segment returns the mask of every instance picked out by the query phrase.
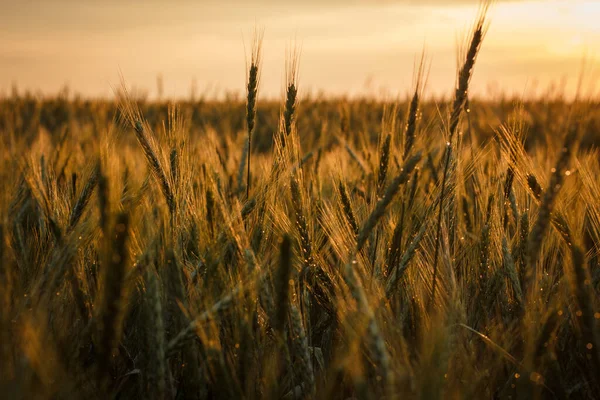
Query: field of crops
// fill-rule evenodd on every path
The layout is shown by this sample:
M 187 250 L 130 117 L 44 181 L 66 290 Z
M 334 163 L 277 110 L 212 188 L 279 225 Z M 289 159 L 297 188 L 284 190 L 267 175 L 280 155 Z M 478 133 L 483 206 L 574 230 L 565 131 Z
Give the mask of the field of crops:
M 286 56 L 287 79 L 282 102 L 260 99 L 261 43 L 258 35 L 249 56 L 246 98 L 223 101 L 193 100 L 172 103 L 139 99 L 121 86 L 115 101 L 13 94 L 0 100 L 0 395 L 8 399 L 140 398 L 147 399 L 290 399 L 595 398 L 600 392 L 600 185 L 600 102 L 582 97 L 569 101 L 557 91 L 535 100 L 469 98 L 468 87 L 485 34 L 485 15 L 475 23 L 460 56 L 453 97 L 434 101 L 424 94 L 427 59 L 416 65 L 413 96 L 400 100 L 302 98 L 298 80 L 298 56 L 294 51 Z

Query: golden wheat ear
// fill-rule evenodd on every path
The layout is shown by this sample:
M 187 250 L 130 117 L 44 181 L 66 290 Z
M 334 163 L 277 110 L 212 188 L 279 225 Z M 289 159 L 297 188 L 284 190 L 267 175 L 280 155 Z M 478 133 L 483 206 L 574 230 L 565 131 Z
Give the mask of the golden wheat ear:
M 262 46 L 264 31 L 260 30 L 256 30 L 254 34 L 251 50 L 250 64 L 248 70 L 246 92 L 246 123 L 248 138 L 247 168 L 246 191 L 246 198 L 248 199 L 250 195 L 251 175 L 252 135 L 255 127 L 256 113 L 256 108 L 260 79 L 262 52 Z
M 435 295 L 438 271 L 438 262 L 442 229 L 442 217 L 446 193 L 446 189 L 452 152 L 453 140 L 458 128 L 460 116 L 468 97 L 468 87 L 472 76 L 474 65 L 484 37 L 488 27 L 486 16 L 490 2 L 486 0 L 482 5 L 477 19 L 470 37 L 470 42 L 468 49 L 464 58 L 464 62 L 458 71 L 457 82 L 454 99 L 451 110 L 448 128 L 448 140 L 444 150 L 443 165 L 443 174 L 442 178 L 437 223 L 433 265 L 433 273 L 430 299 L 428 303 L 430 309 L 435 301 Z

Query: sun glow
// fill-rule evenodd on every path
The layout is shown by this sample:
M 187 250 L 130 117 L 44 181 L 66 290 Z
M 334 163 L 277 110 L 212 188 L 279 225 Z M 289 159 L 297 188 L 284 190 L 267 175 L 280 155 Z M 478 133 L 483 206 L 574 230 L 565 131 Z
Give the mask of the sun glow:
M 188 96 L 192 80 L 201 88 L 211 88 L 208 92 L 243 91 L 244 61 L 244 41 L 258 24 L 265 28 L 264 59 L 264 74 L 278 78 L 263 82 L 262 94 L 276 96 L 280 93 L 285 47 L 295 40 L 302 48 L 300 67 L 304 91 L 322 90 L 331 93 L 372 93 L 383 88 L 392 93 L 403 93 L 410 90 L 413 62 L 424 46 L 432 60 L 427 90 L 431 93 L 448 93 L 455 78 L 457 42 L 461 44 L 477 12 L 477 3 L 453 2 L 358 1 L 284 2 L 256 1 L 253 7 L 243 7 L 234 0 L 199 2 L 182 1 L 175 7 L 167 7 L 150 0 L 142 9 L 131 3 L 110 2 L 108 8 L 95 1 L 80 4 L 64 0 L 57 0 L 52 7 L 42 4 L 38 7 L 5 6 L 0 17 L 0 92 L 6 91 L 15 81 L 20 87 L 54 92 L 66 84 L 85 94 L 111 96 L 111 85 L 119 81 L 119 69 L 134 86 L 154 91 L 157 74 L 163 75 L 166 96 Z M 588 0 L 526 1 L 495 2 L 489 13 L 490 27 L 479 58 L 479 68 L 473 79 L 473 92 L 482 94 L 491 82 L 500 82 L 505 90 L 521 92 L 532 78 L 544 85 L 577 74 L 582 58 L 598 59 L 600 55 L 600 2 Z M 127 16 L 138 15 L 135 25 Z

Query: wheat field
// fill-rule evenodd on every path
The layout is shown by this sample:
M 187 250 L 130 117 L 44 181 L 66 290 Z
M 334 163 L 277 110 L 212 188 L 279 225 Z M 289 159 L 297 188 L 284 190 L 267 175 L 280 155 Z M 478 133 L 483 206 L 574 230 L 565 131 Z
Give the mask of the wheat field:
M 122 84 L 113 102 L 64 97 L 42 98 L 18 93 L 0 100 L 0 382 L 3 399 L 141 399 L 401 399 L 497 399 L 596 398 L 600 392 L 600 153 L 600 102 L 583 96 L 569 101 L 558 92 L 534 101 L 501 98 L 486 100 L 469 97 L 468 87 L 488 25 L 484 7 L 460 53 L 453 98 L 434 101 L 424 95 L 429 58 L 422 57 L 415 70 L 411 97 L 397 101 L 300 97 L 298 51 L 285 55 L 286 81 L 281 102 L 260 100 L 262 35 L 256 35 L 248 58 L 245 99 L 162 102 L 135 97 Z

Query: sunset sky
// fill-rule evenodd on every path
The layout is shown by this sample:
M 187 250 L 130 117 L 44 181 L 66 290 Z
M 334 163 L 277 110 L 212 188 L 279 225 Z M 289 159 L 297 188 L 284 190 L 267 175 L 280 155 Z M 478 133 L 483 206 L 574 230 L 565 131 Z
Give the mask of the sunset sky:
M 89 96 L 112 96 L 114 87 L 119 85 L 121 72 L 129 85 L 146 90 L 155 96 L 157 76 L 162 74 L 165 96 L 189 96 L 194 79 L 199 92 L 217 96 L 225 91 L 243 91 L 245 74 L 244 42 L 248 46 L 255 26 L 264 27 L 263 62 L 261 95 L 279 96 L 282 86 L 286 46 L 294 41 L 303 48 L 300 63 L 300 86 L 304 92 L 388 94 L 402 94 L 411 89 L 414 61 L 425 45 L 431 64 L 427 93 L 446 93 L 453 87 L 456 68 L 456 52 L 477 15 L 477 0 L 388 0 L 370 1 L 334 0 L 274 1 L 270 0 L 128 1 L 107 0 L 101 1 L 12 1 L 0 0 L 0 93 L 7 93 L 14 82 L 21 89 L 39 90 L 44 93 L 54 93 L 66 84 L 74 91 Z M 473 90 L 483 95 L 496 86 L 512 93 L 539 92 L 551 82 L 566 77 L 571 91 L 585 55 L 589 65 L 597 65 L 600 58 L 600 1 L 586 0 L 496 1 L 489 14 L 491 25 L 483 46 L 473 80 Z

